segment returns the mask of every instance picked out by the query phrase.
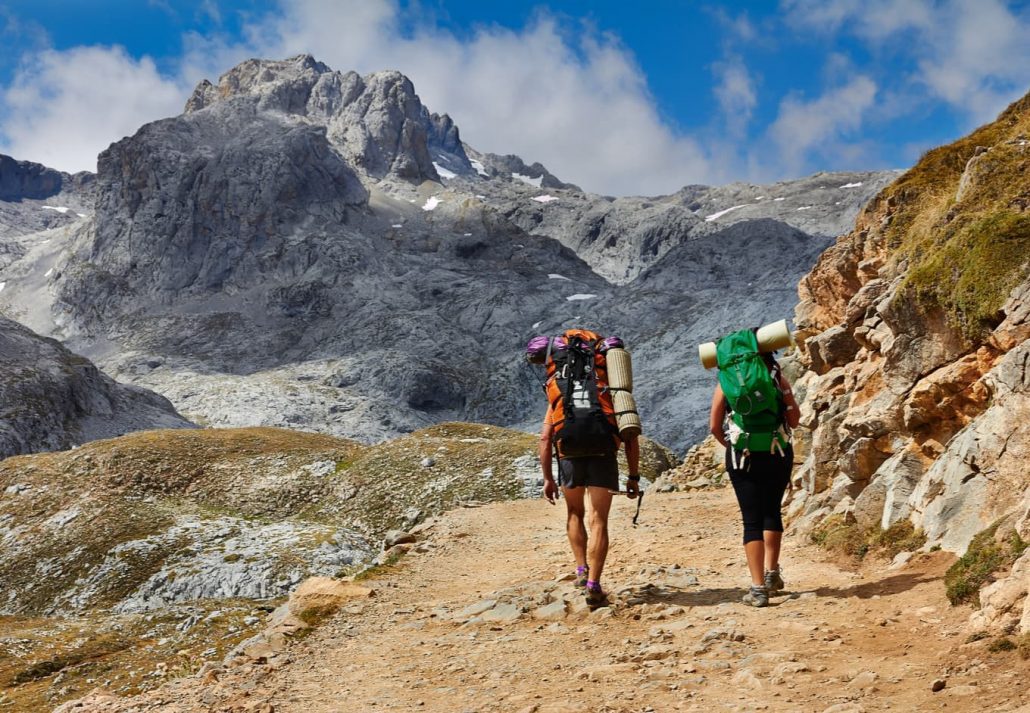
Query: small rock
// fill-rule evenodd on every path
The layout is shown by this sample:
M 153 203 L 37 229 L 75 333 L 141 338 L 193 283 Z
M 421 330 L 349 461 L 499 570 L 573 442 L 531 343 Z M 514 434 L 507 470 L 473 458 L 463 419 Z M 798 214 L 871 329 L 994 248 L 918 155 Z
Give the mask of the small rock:
M 935 679 L 931 685 L 931 692 L 938 692 L 942 690 L 946 687 L 946 679 Z
M 397 530 L 391 530 L 386 533 L 384 540 L 384 549 L 389 549 L 397 545 L 413 543 L 417 540 L 416 536 L 408 532 Z
M 477 616 L 497 606 L 497 599 L 486 599 L 475 603 L 466 607 L 458 612 L 454 616 L 455 619 L 466 619 Z
M 901 552 L 895 556 L 889 568 L 893 570 L 901 568 L 910 561 L 914 554 L 913 552 L 909 552 Z
M 565 603 L 559 600 L 533 610 L 531 613 L 532 618 L 543 620 L 558 620 L 563 619 L 566 615 Z
M 519 619 L 523 613 L 522 609 L 514 604 L 506 603 L 504 604 L 499 604 L 483 613 L 481 618 L 485 621 L 502 622 L 510 622 Z
M 865 713 L 865 709 L 860 704 L 853 702 L 845 702 L 828 707 L 821 713 Z
M 733 676 L 732 681 L 735 685 L 753 689 L 759 689 L 764 687 L 764 684 L 752 671 L 744 669 L 739 671 Z
M 958 685 L 948 689 L 951 696 L 970 696 L 977 695 L 980 691 L 977 685 Z
M 430 457 L 426 457 L 420 461 L 420 465 L 425 468 L 432 467 L 436 462 L 434 458 Z
M 878 679 L 878 675 L 874 672 L 868 671 L 864 671 L 855 676 L 849 683 L 850 687 L 865 689 L 872 687 Z
M 637 662 L 650 661 L 655 661 L 678 656 L 680 651 L 674 646 L 662 645 L 652 645 L 644 648 L 635 656 L 630 660 Z

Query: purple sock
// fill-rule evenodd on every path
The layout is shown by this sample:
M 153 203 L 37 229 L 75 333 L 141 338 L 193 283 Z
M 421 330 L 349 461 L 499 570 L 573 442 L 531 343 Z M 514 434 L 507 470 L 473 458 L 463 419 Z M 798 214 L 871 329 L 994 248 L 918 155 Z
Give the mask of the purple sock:
M 585 566 L 577 566 L 576 571 L 577 575 L 581 575 L 587 572 L 588 570 L 588 566 L 583 565 Z
M 588 580 L 586 584 L 586 589 L 600 589 L 600 585 L 598 581 Z

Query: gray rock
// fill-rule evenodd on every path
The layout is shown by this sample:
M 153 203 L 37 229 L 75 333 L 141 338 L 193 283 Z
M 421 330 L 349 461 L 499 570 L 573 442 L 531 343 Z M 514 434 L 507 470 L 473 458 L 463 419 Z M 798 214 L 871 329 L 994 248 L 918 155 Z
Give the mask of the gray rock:
M 859 346 L 852 333 L 844 327 L 835 326 L 806 341 L 806 345 L 810 354 L 812 370 L 818 374 L 823 374 L 835 367 L 843 366 L 850 362 L 858 350 Z
M 92 440 L 117 436 L 127 432 L 146 429 L 192 427 L 164 397 L 135 386 L 117 383 L 84 358 L 74 354 L 54 340 L 41 337 L 13 321 L 0 317 L 0 458 L 31 452 L 64 449 Z
M 530 612 L 531 618 L 549 621 L 565 619 L 566 613 L 565 602 L 559 600 L 535 609 Z
M 523 614 L 522 608 L 512 603 L 500 603 L 490 609 L 483 612 L 481 616 L 483 621 L 494 622 L 510 622 L 519 619 Z
M 417 541 L 417 537 L 411 533 L 399 530 L 389 530 L 384 537 L 384 548 L 389 549 L 395 546 L 403 544 L 413 543 Z

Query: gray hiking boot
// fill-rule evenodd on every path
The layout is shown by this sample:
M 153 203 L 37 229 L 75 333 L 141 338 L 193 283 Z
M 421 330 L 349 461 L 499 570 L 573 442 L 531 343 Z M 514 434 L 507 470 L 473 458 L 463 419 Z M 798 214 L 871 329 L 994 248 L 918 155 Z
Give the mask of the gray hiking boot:
M 765 572 L 764 577 L 765 588 L 771 593 L 782 591 L 785 587 L 780 568 L 779 568 Z
M 743 596 L 742 601 L 747 605 L 755 607 L 766 607 L 769 602 L 768 589 L 764 586 L 756 586 L 752 585 L 748 593 Z

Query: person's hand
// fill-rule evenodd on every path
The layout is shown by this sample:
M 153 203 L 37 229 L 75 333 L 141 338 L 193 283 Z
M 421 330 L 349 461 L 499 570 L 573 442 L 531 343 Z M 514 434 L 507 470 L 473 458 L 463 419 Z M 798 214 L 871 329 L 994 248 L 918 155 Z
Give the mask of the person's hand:
M 553 478 L 545 478 L 543 490 L 543 496 L 547 499 L 550 504 L 554 505 L 558 496 L 558 487 Z
M 630 499 L 634 499 L 639 496 L 640 490 L 640 480 L 627 479 L 626 487 L 627 493 L 627 497 Z

